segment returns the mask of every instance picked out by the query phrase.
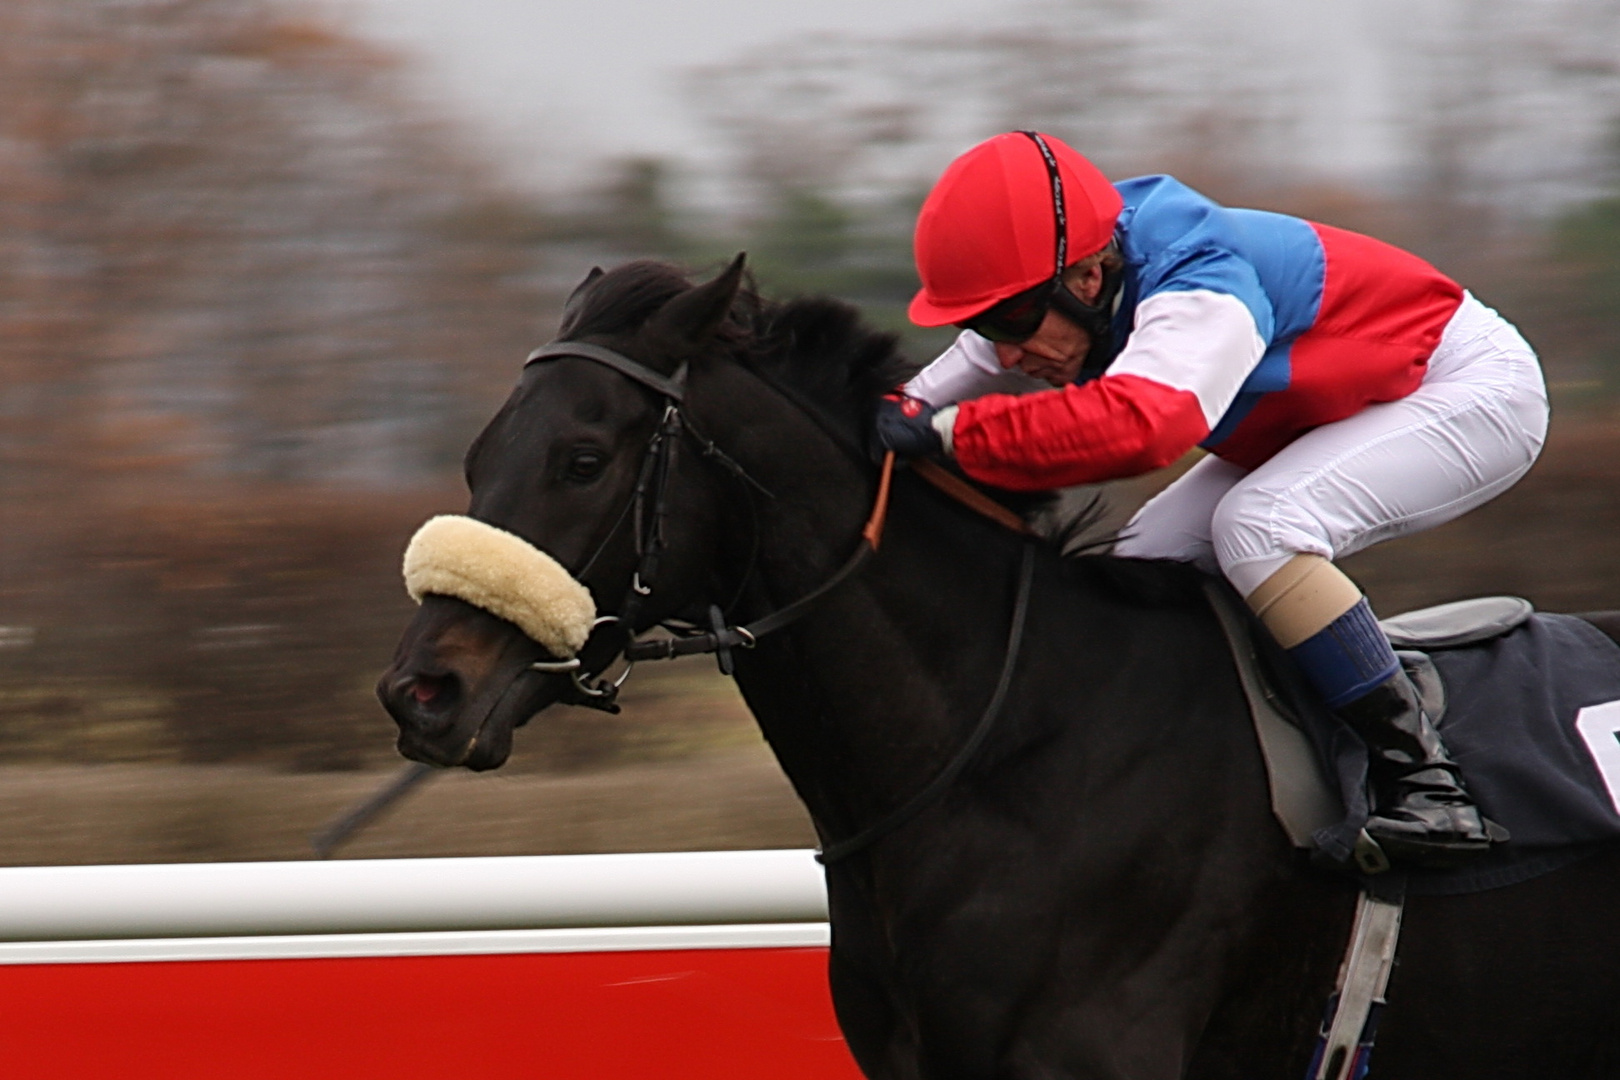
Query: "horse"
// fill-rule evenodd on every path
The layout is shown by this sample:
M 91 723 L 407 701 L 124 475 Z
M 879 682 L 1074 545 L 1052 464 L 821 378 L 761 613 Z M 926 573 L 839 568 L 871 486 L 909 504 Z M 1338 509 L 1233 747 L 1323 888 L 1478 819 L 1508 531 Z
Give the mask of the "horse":
M 1304 1076 L 1350 928 L 1358 887 L 1295 850 L 1269 811 L 1266 775 L 1237 671 L 1197 569 L 1173 562 L 1131 560 L 1024 538 L 901 469 L 894 474 L 882 544 L 864 560 L 853 556 L 884 478 L 864 442 L 876 401 L 909 371 L 893 337 L 864 327 L 852 308 L 824 297 L 767 303 L 748 284 L 742 258 L 702 285 L 668 264 L 641 261 L 590 276 L 567 303 L 557 345 L 525 368 L 513 393 L 467 451 L 468 515 L 549 553 L 619 625 L 609 653 L 660 623 L 710 635 L 825 845 L 832 939 L 828 974 L 837 1017 L 858 1066 L 873 1080 L 1106 1078 L 1228 1080 Z M 1620 926 L 1608 910 L 1620 895 L 1620 856 L 1607 849 L 1529 882 L 1463 896 L 1412 896 L 1372 1066 L 1373 1078 L 1620 1076 Z M 491 770 L 507 759 L 515 729 L 548 706 L 594 690 L 562 657 L 508 620 L 451 595 L 427 594 L 378 686 L 405 757 L 438 765 Z M 762 635 L 721 631 L 789 611 Z M 668 426 L 678 392 L 682 425 Z

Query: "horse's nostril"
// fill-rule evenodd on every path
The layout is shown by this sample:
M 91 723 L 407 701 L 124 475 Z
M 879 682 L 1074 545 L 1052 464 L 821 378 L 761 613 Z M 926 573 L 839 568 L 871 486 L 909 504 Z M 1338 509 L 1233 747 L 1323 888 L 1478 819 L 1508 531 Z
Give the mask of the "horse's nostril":
M 459 683 L 454 675 L 437 676 L 419 675 L 410 681 L 409 690 L 417 705 L 430 708 L 448 706 L 458 695 Z

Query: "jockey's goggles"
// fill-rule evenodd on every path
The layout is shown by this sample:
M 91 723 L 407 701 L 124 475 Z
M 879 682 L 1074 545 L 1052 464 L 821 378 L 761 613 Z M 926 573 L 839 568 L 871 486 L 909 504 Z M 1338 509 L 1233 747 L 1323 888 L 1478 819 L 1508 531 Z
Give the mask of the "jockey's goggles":
M 1055 290 L 1061 283 L 1061 277 L 1054 277 L 999 302 L 983 312 L 956 324 L 959 328 L 970 330 L 993 342 L 1019 344 L 1033 336 L 1042 324 L 1050 307 Z
M 1056 243 L 1053 277 L 996 303 L 984 311 L 954 325 L 997 343 L 1021 344 L 1036 333 L 1053 305 L 1068 319 L 1086 331 L 1093 342 L 1085 367 L 1099 371 L 1113 358 L 1112 307 L 1123 278 L 1118 269 L 1105 264 L 1102 290 L 1095 304 L 1088 304 L 1073 295 L 1062 279 L 1067 265 L 1067 221 L 1062 181 L 1055 155 L 1039 132 L 1022 131 L 1038 147 L 1048 172 L 1054 209 Z

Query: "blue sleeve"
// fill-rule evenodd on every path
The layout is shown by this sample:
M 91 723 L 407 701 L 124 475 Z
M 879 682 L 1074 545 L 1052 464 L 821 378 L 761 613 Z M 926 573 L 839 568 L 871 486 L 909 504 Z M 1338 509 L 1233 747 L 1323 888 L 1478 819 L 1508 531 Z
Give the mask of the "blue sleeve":
M 1234 296 L 1249 310 L 1260 338 L 1269 345 L 1274 342 L 1275 322 L 1272 304 L 1262 285 L 1255 267 L 1234 253 L 1212 246 L 1199 245 L 1168 250 L 1142 269 L 1141 290 L 1137 303 L 1152 295 L 1163 292 L 1204 290 Z

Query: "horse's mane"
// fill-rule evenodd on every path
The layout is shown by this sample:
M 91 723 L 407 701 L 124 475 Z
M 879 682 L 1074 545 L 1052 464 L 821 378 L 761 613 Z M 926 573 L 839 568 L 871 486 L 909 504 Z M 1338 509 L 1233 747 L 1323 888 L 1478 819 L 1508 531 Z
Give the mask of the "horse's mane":
M 908 380 L 919 366 L 900 351 L 898 335 L 866 326 L 854 306 L 830 297 L 806 297 L 776 302 L 762 297 L 751 279 L 745 279 L 730 313 L 718 331 L 719 342 L 734 358 L 783 391 L 851 447 L 864 448 L 879 397 Z M 1199 597 L 1200 574 L 1184 564 L 1117 558 L 1103 554 L 1116 537 L 1099 525 L 1106 512 L 1101 493 L 1095 490 L 1076 500 L 1048 492 L 1020 493 L 985 488 L 986 493 L 1037 524 L 1038 531 L 1064 555 L 1073 575 L 1123 596 L 1151 604 L 1179 604 Z M 641 259 L 587 280 L 568 302 L 558 337 L 564 339 L 634 331 L 677 295 L 693 287 L 688 273 L 669 263 Z
M 763 298 L 751 280 L 745 279 L 729 315 L 718 331 L 720 342 L 739 361 L 784 391 L 855 446 L 863 445 L 879 396 L 907 380 L 918 367 L 900 352 L 897 335 L 865 326 L 854 306 L 825 296 L 773 301 Z M 692 286 L 688 274 L 675 264 L 640 259 L 586 281 L 565 310 L 559 338 L 568 339 L 633 331 L 651 318 L 663 305 Z

